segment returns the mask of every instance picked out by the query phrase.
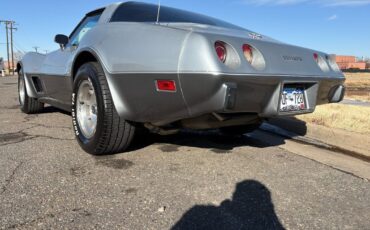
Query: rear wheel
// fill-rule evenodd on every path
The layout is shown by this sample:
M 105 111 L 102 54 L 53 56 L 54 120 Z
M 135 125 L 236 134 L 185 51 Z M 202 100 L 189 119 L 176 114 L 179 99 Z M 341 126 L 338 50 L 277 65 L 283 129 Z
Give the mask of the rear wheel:
M 96 155 L 112 154 L 122 152 L 126 150 L 132 141 L 135 131 L 135 126 L 131 123 L 121 118 L 118 114 L 114 106 L 112 98 L 104 72 L 99 64 L 94 62 L 90 62 L 81 66 L 78 71 L 74 82 L 72 100 L 72 117 L 75 134 L 79 144 L 85 151 L 91 154 Z
M 220 128 L 220 131 L 225 135 L 236 136 L 240 136 L 244 134 L 253 132 L 254 131 L 259 128 L 261 124 L 259 123 L 255 124 L 245 125 L 240 126 L 236 126 L 226 127 Z
M 21 68 L 18 72 L 18 95 L 20 107 L 22 111 L 23 112 L 27 114 L 33 114 L 41 112 L 44 106 L 44 104 L 39 102 L 36 98 L 29 97 L 26 86 L 25 77 L 22 69 Z

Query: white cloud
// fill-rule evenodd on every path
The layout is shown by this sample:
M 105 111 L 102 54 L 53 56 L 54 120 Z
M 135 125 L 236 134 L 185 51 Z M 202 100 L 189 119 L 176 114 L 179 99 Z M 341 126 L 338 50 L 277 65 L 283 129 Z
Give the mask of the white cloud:
M 257 5 L 261 6 L 262 5 L 294 5 L 302 3 L 311 3 L 319 5 L 328 6 L 359 6 L 366 5 L 370 4 L 370 0 L 242 0 L 242 2 L 246 4 Z
M 331 21 L 335 20 L 339 17 L 337 15 L 333 15 L 331 16 L 326 20 Z

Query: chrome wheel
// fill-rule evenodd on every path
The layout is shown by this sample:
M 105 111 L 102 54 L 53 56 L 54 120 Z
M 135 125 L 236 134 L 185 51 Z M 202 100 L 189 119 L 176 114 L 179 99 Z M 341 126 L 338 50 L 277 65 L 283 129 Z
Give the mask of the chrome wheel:
M 24 77 L 22 73 L 18 73 L 21 74 L 22 74 L 19 78 L 19 86 L 18 84 L 19 88 L 18 87 L 19 95 L 19 100 L 21 105 L 23 106 L 25 101 L 26 92 L 25 91 L 25 82 Z
M 76 105 L 77 121 L 79 125 L 81 131 L 84 136 L 88 139 L 92 138 L 96 131 L 98 114 L 97 107 L 97 102 L 95 93 L 94 88 L 90 80 L 83 80 L 80 85 L 78 90 L 77 97 Z

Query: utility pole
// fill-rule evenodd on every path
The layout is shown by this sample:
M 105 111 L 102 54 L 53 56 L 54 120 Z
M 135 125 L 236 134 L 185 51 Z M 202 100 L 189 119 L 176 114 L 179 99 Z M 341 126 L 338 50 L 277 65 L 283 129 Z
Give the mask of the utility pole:
M 10 72 L 10 67 L 9 69 L 10 65 L 9 52 L 9 45 L 8 30 L 8 23 L 6 20 L 5 24 L 6 32 L 6 36 L 7 52 L 7 64 L 9 72 Z
M 15 23 L 14 21 L 6 20 L 0 20 L 0 23 L 4 23 L 5 24 L 6 36 L 7 54 L 8 69 L 10 70 L 10 63 L 13 63 L 12 64 L 13 72 L 14 75 L 14 61 L 12 57 L 12 61 L 12 62 L 10 61 L 9 48 L 9 28 L 11 31 L 11 33 L 12 33 L 13 24 Z M 13 47 L 13 41 L 12 43 L 13 37 L 12 39 L 12 34 L 11 35 L 11 47 Z M 13 51 L 12 52 L 12 56 L 13 56 Z M 10 28 L 9 27 L 10 24 Z M 13 48 L 11 49 L 13 50 Z
M 12 72 L 13 76 L 15 73 L 14 68 L 15 70 L 14 66 L 15 68 L 14 61 L 14 56 L 13 41 L 13 30 L 17 30 L 17 28 L 14 28 L 13 25 L 14 22 L 11 22 L 10 25 L 10 30 L 11 44 L 11 48 L 12 64 Z
M 37 46 L 32 47 L 34 48 L 36 53 L 38 53 L 38 48 L 40 47 Z

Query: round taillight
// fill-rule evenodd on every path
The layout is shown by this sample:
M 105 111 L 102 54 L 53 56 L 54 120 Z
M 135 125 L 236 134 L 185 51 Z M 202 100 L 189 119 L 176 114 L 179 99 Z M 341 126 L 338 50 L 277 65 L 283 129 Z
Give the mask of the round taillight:
M 246 59 L 249 63 L 252 63 L 253 59 L 253 49 L 250 45 L 246 44 L 244 44 L 243 47 L 243 52 Z
M 313 56 L 313 57 L 315 61 L 319 67 L 323 72 L 327 72 L 331 70 L 330 69 L 327 62 L 326 63 L 326 59 L 325 59 L 320 55 L 318 53 L 314 53 Z
M 314 59 L 318 64 L 319 60 L 319 55 L 316 53 L 314 53 L 313 56 Z
M 226 62 L 227 52 L 225 45 L 223 42 L 218 41 L 218 42 L 215 43 L 215 50 L 220 61 L 224 63 Z
M 332 70 L 336 72 L 340 72 L 340 69 L 336 61 L 336 55 L 326 55 L 326 58 Z
M 248 44 L 244 44 L 242 47 L 244 56 L 247 61 L 253 68 L 257 70 L 261 70 L 265 69 L 266 65 L 266 63 L 262 54 L 257 48 L 253 46 Z

